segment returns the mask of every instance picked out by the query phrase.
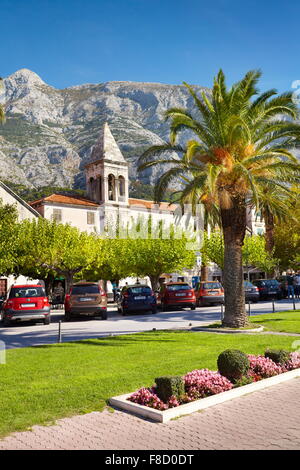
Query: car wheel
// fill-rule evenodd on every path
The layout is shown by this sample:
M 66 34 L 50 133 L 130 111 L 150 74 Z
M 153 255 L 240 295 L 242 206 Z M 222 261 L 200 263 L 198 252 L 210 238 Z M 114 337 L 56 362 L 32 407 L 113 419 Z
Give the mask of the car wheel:
M 102 314 L 102 320 L 107 320 L 107 311 L 104 311 Z
M 43 321 L 44 325 L 49 325 L 50 323 L 50 314 L 49 317 L 45 318 Z
M 161 309 L 164 313 L 165 312 L 169 309 L 168 308 L 163 302 L 161 305 Z
M 192 310 L 195 310 L 196 306 L 197 305 L 193 305 L 189 308 Z
M 155 308 L 152 308 L 152 314 L 156 314 L 157 312 L 157 307 L 153 307 Z

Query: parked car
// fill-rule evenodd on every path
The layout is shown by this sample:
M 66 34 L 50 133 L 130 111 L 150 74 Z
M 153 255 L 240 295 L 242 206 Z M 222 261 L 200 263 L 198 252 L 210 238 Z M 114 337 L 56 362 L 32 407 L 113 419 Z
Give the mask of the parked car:
M 41 285 L 13 285 L 9 291 L 7 297 L 2 306 L 2 320 L 5 326 L 7 326 L 13 322 L 34 321 L 42 322 L 45 324 L 50 324 L 50 305 L 44 289 Z
M 174 283 L 170 282 L 163 285 L 157 297 L 158 303 L 163 311 L 167 311 L 170 307 L 177 308 L 189 308 L 193 311 L 196 307 L 196 298 L 194 289 L 187 283 L 183 282 L 178 282 Z
M 150 311 L 154 314 L 157 312 L 157 304 L 156 297 L 154 293 L 151 288 L 147 285 L 137 284 L 133 285 L 124 286 L 117 300 L 117 307 L 119 312 L 123 315 L 131 313 Z
M 80 282 L 73 285 L 70 290 L 70 293 L 65 296 L 65 321 L 71 321 L 74 317 L 79 316 L 91 317 L 101 316 L 103 320 L 107 320 L 107 294 L 98 283 L 92 282 Z
M 258 287 L 254 286 L 251 282 L 247 281 L 244 281 L 245 301 L 248 302 L 250 301 L 255 303 L 259 301 L 260 297 L 259 291 Z
M 196 300 L 197 306 L 201 306 L 217 304 L 224 304 L 224 290 L 221 283 L 218 281 L 202 281 L 197 285 L 196 296 Z
M 274 298 L 281 299 L 282 299 L 283 296 L 280 284 L 277 280 L 273 279 L 261 279 L 257 280 L 253 280 L 252 283 L 258 288 L 261 301 L 262 300 L 266 300 Z

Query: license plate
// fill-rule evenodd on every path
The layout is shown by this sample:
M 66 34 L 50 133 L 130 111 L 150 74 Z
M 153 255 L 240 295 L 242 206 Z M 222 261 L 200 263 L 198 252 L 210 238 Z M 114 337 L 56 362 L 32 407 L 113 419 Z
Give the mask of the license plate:
M 179 294 L 175 294 L 175 296 L 180 297 L 186 296 L 186 294 L 184 293 L 177 293 Z
M 269 291 L 269 294 L 276 294 L 276 291 Z
M 208 295 L 214 295 L 218 294 L 218 291 L 212 291 L 208 292 Z
M 137 296 L 136 295 L 135 300 L 145 300 L 146 298 L 146 296 Z
M 79 301 L 83 302 L 87 301 L 91 301 L 94 299 L 90 298 L 80 298 Z
M 33 303 L 30 303 L 26 304 L 21 304 L 22 309 L 23 308 L 28 307 L 35 307 L 35 304 Z

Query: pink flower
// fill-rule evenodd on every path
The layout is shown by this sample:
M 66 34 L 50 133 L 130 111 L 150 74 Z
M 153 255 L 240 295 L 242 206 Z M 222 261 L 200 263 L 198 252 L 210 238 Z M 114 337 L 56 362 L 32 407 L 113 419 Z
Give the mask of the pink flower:
M 249 375 L 253 377 L 256 381 L 259 378 L 266 378 L 274 376 L 281 373 L 285 370 L 269 358 L 262 356 L 248 355 L 249 363 L 250 361 L 250 366 Z
M 187 374 L 184 378 L 186 391 L 188 395 L 194 399 L 197 399 L 216 394 L 229 390 L 233 387 L 232 383 L 218 372 L 211 371 L 207 369 L 201 369 L 199 370 L 195 370 Z
M 285 367 L 287 371 L 292 370 L 299 368 L 300 368 L 300 353 L 298 352 L 293 352 L 291 353 L 290 354 L 290 360 L 285 363 Z

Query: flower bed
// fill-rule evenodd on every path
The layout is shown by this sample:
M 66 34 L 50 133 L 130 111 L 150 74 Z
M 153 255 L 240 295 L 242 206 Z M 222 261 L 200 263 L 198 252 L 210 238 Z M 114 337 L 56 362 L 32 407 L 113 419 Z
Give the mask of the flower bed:
M 235 381 L 231 381 L 219 372 L 211 371 L 207 369 L 194 370 L 186 374 L 183 378 L 185 393 L 180 396 L 171 395 L 167 401 L 163 401 L 158 395 L 157 385 L 150 388 L 142 388 L 126 398 L 128 401 L 154 409 L 162 411 L 195 401 L 204 398 L 219 394 L 241 386 L 247 384 L 260 381 L 264 379 L 273 377 L 280 374 L 300 368 L 300 353 L 294 352 L 289 354 L 287 360 L 282 364 L 277 363 L 268 357 L 262 356 L 247 355 L 249 362 L 249 368 L 246 374 Z

